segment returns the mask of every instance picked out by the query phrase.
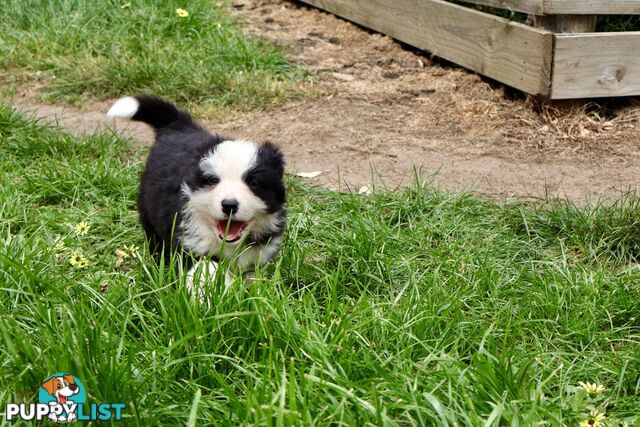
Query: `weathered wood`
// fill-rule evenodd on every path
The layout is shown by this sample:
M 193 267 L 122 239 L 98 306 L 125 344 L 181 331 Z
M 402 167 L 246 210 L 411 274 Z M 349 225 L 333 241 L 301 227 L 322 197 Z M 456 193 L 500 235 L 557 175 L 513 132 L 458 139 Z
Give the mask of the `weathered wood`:
M 548 95 L 553 44 L 552 33 L 524 25 L 440 0 L 301 0 L 306 3 L 320 8 L 424 50 L 531 94 Z
M 557 33 L 576 33 L 591 32 L 595 31 L 596 27 L 597 16 L 593 15 L 546 15 L 542 16 L 534 16 L 534 27 L 541 28 Z
M 600 14 L 640 14 L 640 0 L 463 0 L 464 2 L 474 4 L 483 5 L 538 15 L 568 14 L 572 15 L 579 14 L 599 15 Z
M 544 5 L 543 0 L 471 0 L 461 0 L 467 3 L 492 7 L 500 9 L 513 10 L 513 11 L 522 12 L 530 14 L 541 15 L 544 13 Z
M 640 32 L 620 33 L 562 34 L 556 34 L 553 72 L 552 76 L 551 99 L 565 99 L 595 97 L 628 96 L 640 94 L 640 57 L 638 53 L 640 49 Z
M 544 14 L 636 14 L 640 14 L 640 1 L 636 0 L 544 0 L 543 11 Z M 518 4 L 521 0 L 513 0 Z

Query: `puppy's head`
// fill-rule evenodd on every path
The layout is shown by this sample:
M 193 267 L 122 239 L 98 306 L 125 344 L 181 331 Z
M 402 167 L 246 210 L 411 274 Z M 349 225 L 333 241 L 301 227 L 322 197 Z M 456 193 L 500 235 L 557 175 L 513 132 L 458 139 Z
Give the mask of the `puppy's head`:
M 194 214 L 228 244 L 235 244 L 248 234 L 262 234 L 274 227 L 275 221 L 284 209 L 285 199 L 285 191 L 283 179 L 284 167 L 283 157 L 279 149 L 271 143 L 258 144 L 248 141 L 237 140 L 222 142 L 200 160 L 197 171 L 188 184 L 187 196 Z

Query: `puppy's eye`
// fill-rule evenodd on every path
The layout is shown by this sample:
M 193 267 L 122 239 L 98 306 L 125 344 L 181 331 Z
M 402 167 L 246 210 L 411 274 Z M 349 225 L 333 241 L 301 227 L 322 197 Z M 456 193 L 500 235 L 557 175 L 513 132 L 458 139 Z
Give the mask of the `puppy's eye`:
M 218 177 L 210 175 L 204 175 L 202 179 L 203 185 L 211 186 L 213 185 L 217 185 L 220 181 Z
M 252 188 L 259 188 L 261 184 L 261 183 L 257 176 L 253 176 L 253 177 L 248 178 L 246 182 L 249 187 Z
M 61 389 L 62 388 L 62 384 L 58 383 L 57 386 L 58 389 Z

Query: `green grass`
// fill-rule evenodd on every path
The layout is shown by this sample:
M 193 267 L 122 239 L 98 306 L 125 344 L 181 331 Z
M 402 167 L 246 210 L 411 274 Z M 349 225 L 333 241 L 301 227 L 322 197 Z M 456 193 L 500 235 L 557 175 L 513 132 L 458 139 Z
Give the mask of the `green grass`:
M 495 204 L 466 195 L 444 194 L 419 183 L 405 190 L 364 195 L 333 193 L 289 180 L 290 223 L 281 254 L 248 288 L 237 282 L 228 292 L 212 284 L 205 305 L 191 300 L 173 263 L 159 265 L 147 254 L 134 209 L 137 179 L 145 152 L 109 134 L 79 138 L 40 126 L 1 106 L 0 119 L 0 407 L 11 401 L 35 401 L 40 382 L 54 372 L 69 371 L 84 381 L 93 402 L 127 402 L 126 425 L 254 425 L 532 425 L 537 422 L 574 427 L 592 410 L 602 411 L 613 425 L 639 425 L 640 383 L 640 200 L 630 194 L 616 206 L 581 209 L 565 202 Z M 590 398 L 578 385 L 581 380 L 605 385 L 605 393 Z M 140 254 L 117 264 L 116 250 L 133 245 L 141 246 Z M 89 259 L 87 269 L 72 268 L 68 259 L 79 250 Z M 91 227 L 87 235 L 77 236 L 72 227 L 85 220 Z
M 264 108 L 300 92 L 299 83 L 304 73 L 290 65 L 282 53 L 272 45 L 245 37 L 237 23 L 230 19 L 224 7 L 208 0 L 172 1 L 136 0 L 20 0 L 9 2 L 3 9 L 3 18 L 0 22 L 0 75 L 4 72 L 6 80 L 14 84 L 35 83 L 44 86 L 45 100 L 79 103 L 89 98 L 104 99 L 143 92 L 160 94 L 176 102 L 196 104 L 204 109 L 232 108 L 237 109 Z M 189 17 L 180 17 L 175 11 L 180 7 L 189 11 Z

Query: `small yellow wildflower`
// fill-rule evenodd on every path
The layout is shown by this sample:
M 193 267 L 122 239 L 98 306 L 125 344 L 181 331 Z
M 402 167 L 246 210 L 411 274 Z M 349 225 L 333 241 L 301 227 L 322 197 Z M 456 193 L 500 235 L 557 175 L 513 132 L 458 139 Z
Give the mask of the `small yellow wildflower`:
M 599 427 L 603 425 L 604 418 L 604 413 L 603 413 L 596 411 L 591 411 L 588 418 L 580 422 L 580 427 Z
M 116 262 L 117 265 L 122 264 L 125 260 L 131 256 L 133 256 L 139 252 L 139 247 L 134 245 L 127 247 L 126 246 L 122 249 L 116 249 L 115 253 L 116 257 L 117 257 Z
M 599 384 L 587 382 L 579 382 L 580 388 L 584 389 L 589 395 L 595 395 L 603 393 L 606 390 L 604 386 Z
M 116 249 L 116 254 L 117 260 L 115 261 L 119 264 L 122 263 L 125 259 L 129 258 L 129 252 L 126 251 L 121 249 Z
M 90 228 L 89 224 L 83 221 L 83 222 L 78 223 L 74 228 L 75 233 L 79 235 L 86 235 L 88 232 Z
M 78 251 L 77 251 L 72 254 L 69 263 L 74 267 L 80 269 L 86 268 L 88 265 L 86 258 L 83 254 Z
M 176 14 L 181 17 L 187 17 L 189 16 L 189 12 L 186 10 L 181 8 L 177 8 L 176 10 Z
M 127 3 L 121 5 L 121 9 L 126 9 L 130 7 L 131 6 L 131 2 L 127 2 Z

